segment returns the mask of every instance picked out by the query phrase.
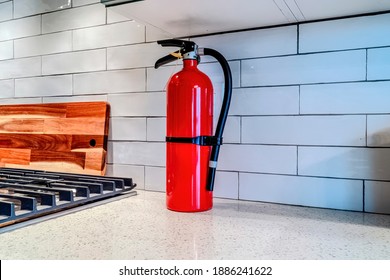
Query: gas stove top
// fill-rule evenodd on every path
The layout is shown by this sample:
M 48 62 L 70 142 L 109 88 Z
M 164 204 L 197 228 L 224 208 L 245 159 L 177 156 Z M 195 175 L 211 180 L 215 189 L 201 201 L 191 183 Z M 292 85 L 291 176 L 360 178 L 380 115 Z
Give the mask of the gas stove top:
M 133 190 L 136 185 L 131 178 L 96 176 L 68 173 L 61 173 L 32 170 L 5 168 L 0 168 L 0 234 L 7 228 L 16 224 L 28 222 L 43 217 L 47 217 L 56 213 L 65 211 L 85 208 L 86 204 L 90 206 L 99 203 L 105 202 L 109 199 L 125 195 L 132 195 L 136 194 Z

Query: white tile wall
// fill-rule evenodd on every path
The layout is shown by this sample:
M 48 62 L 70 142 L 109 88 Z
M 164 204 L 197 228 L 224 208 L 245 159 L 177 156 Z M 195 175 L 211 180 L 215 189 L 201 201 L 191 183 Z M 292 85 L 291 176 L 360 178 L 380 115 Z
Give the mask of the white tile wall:
M 163 142 L 165 141 L 166 133 L 166 119 L 165 117 L 163 118 L 148 118 L 147 121 L 147 141 L 156 141 Z
M 40 57 L 33 57 L 31 58 L 25 58 L 21 59 L 9 60 L 0 61 L 0 79 L 18 78 L 22 77 L 37 76 L 41 75 L 41 66 L 42 62 Z
M 306 206 L 311 206 L 338 209 L 359 211 L 363 211 L 363 185 L 362 181 L 356 180 L 343 180 L 324 178 L 318 178 L 274 175 L 256 174 L 240 173 L 240 199 L 264 201 Z
M 237 117 L 228 117 L 226 123 L 223 136 L 223 143 L 240 143 L 241 141 L 241 118 Z M 214 113 L 217 118 L 219 117 L 219 112 Z M 216 126 L 216 124 L 214 124 L 214 129 Z
M 25 37 L 39 35 L 41 32 L 41 16 L 35 16 L 31 17 L 13 20 L 8 21 L 4 22 L 0 22 L 0 41 L 8 40 Z
M 41 55 L 57 53 L 68 52 L 72 50 L 72 35 L 71 31 L 70 31 L 56 33 L 19 39 L 14 41 L 15 58 Z
M 390 115 L 368 115 L 367 118 L 367 145 L 375 147 L 390 147 Z
M 74 83 L 73 87 L 74 91 L 74 94 L 87 94 L 109 93 L 132 92 L 139 92 L 145 90 L 145 83 L 146 77 L 144 69 L 133 69 L 129 70 L 110 71 L 98 72 L 93 72 L 78 74 L 74 74 Z
M 195 38 L 194 41 L 201 47 L 213 48 L 218 51 L 228 59 L 238 59 L 270 56 L 292 54 L 297 54 L 297 26 L 288 26 L 283 27 L 255 30 L 237 33 L 231 33 L 213 36 L 211 37 L 205 37 Z
M 218 197 L 234 199 L 238 199 L 239 197 L 239 188 L 238 186 L 239 176 L 238 172 L 229 172 L 217 171 L 214 186 L 214 190 L 213 195 L 214 197 Z
M 165 143 L 141 142 L 110 142 L 108 151 L 111 155 L 109 158 L 113 160 L 108 163 L 121 164 L 130 164 L 153 166 L 165 166 Z
M 368 54 L 367 58 L 368 62 L 367 72 L 367 80 L 371 80 L 390 79 L 390 48 L 380 48 L 378 49 L 374 49 L 368 50 Z
M 219 170 L 228 171 L 237 171 L 258 172 L 267 173 L 290 174 L 296 174 L 297 170 L 297 148 L 292 146 L 253 145 L 240 145 L 226 144 L 222 146 L 219 158 L 218 167 Z
M 364 191 L 365 197 L 364 201 L 365 211 L 370 212 L 379 213 L 390 214 L 390 202 L 389 204 L 390 196 L 390 182 L 370 181 L 365 181 L 365 186 Z
M 73 46 L 74 50 L 79 50 L 90 49 L 114 46 L 139 43 L 145 42 L 145 26 L 140 24 L 133 21 L 125 22 L 107 25 L 95 27 L 91 27 L 77 30 L 73 31 Z
M 248 88 L 234 89 L 232 97 L 231 106 L 228 114 L 233 115 L 294 115 L 299 113 L 299 86 L 292 86 L 290 87 L 276 87 L 254 88 Z
M 224 85 L 224 78 L 222 69 L 218 63 L 205 63 L 199 65 L 199 70 L 203 72 L 211 78 L 213 84 L 214 90 L 214 92 L 222 92 Z M 233 61 L 229 63 L 229 64 L 232 74 L 232 80 L 233 88 L 241 86 L 240 85 L 240 63 L 237 61 Z
M 140 116 L 166 116 L 165 98 L 165 94 L 161 92 L 157 92 L 155 93 L 139 93 L 121 94 L 109 95 L 108 100 L 111 105 L 111 116 L 131 116 L 135 117 Z
M 39 77 L 19 79 L 15 79 L 15 97 L 24 97 L 45 96 L 72 95 L 72 75 L 58 75 L 60 76 Z
M 320 145 L 343 146 L 366 146 L 366 116 L 283 116 L 261 117 L 242 117 L 242 143 L 259 144 L 276 144 L 299 145 Z
M 390 181 L 389 159 L 390 87 L 390 45 L 388 24 L 390 13 L 374 16 L 308 23 L 295 25 L 213 35 L 193 39 L 204 47 L 214 48 L 226 56 L 232 69 L 234 89 L 230 113 L 227 123 L 221 150 L 214 196 L 236 199 L 244 199 L 351 210 L 388 213 Z M 56 102 L 107 101 L 111 104 L 111 112 L 107 175 L 132 177 L 140 189 L 165 191 L 165 125 L 166 109 L 164 88 L 169 76 L 181 69 L 181 62 L 157 69 L 153 68 L 156 60 L 178 48 L 162 48 L 154 41 L 171 36 L 149 26 L 142 26 L 105 8 L 98 0 L 73 0 L 72 5 L 57 11 L 59 0 L 46 2 L 42 0 L 0 1 L 2 8 L 0 14 L 0 104 Z M 215 116 L 219 113 L 224 83 L 221 70 L 217 63 L 208 57 L 202 57 L 200 69 L 210 76 L 215 90 Z M 10 18 L 10 4 L 15 5 L 15 19 Z
M 9 98 L 14 97 L 14 80 L 10 80 L 12 79 L 8 80 L 0 80 L 0 98 Z
M 299 25 L 299 34 L 300 38 L 299 51 L 300 53 L 309 52 L 352 49 L 371 47 L 384 46 L 390 45 L 390 30 L 388 27 L 390 20 L 390 14 L 383 14 L 374 16 L 344 19 L 331 21 L 303 24 Z
M 111 118 L 110 124 L 109 126 L 110 130 L 109 135 L 109 140 L 134 141 L 146 141 L 146 118 Z
M 383 82 L 346 83 L 333 84 L 305 85 L 301 86 L 300 103 L 300 110 L 301 114 L 362 114 L 385 113 L 390 112 L 390 96 L 388 93 L 390 89 L 390 81 L 385 81 Z
M 106 70 L 106 49 L 99 49 L 97 50 L 83 51 L 60 54 L 50 55 L 42 57 L 42 73 L 45 75 L 57 74 L 74 73 L 98 71 Z
M 107 95 L 83 95 L 82 96 L 78 96 L 58 97 L 42 97 L 43 103 L 52 103 L 71 102 L 81 102 L 100 101 L 107 101 Z
M 11 99 L 0 99 L 0 104 L 33 104 L 42 103 L 42 98 L 15 98 Z
M 51 1 L 43 0 L 13 0 L 14 8 L 14 17 L 17 18 L 29 16 L 52 11 L 66 9 L 71 7 L 71 1 L 67 0 L 49 0 Z
M 160 58 L 176 50 L 176 48 L 163 48 L 154 42 L 155 43 L 137 44 L 133 45 L 108 48 L 107 52 L 108 60 L 108 69 L 122 69 L 129 68 L 150 67 L 154 66 L 155 62 Z
M 0 22 L 10 20 L 13 18 L 13 9 L 12 2 L 6 2 L 1 4 L 0 5 Z
M 5 60 L 14 58 L 13 57 L 13 41 L 6 41 L 4 42 L 0 42 L 0 60 Z
M 358 81 L 365 80 L 366 72 L 366 50 L 355 50 L 353 51 L 337 52 L 314 54 L 289 56 L 246 60 L 242 61 L 242 86 L 290 85 L 295 84 L 322 83 L 329 82 L 354 81 Z
M 161 191 L 161 192 L 165 191 L 166 173 L 166 172 L 165 168 L 159 167 L 146 166 L 145 169 L 145 188 L 146 190 L 155 191 Z
M 80 7 L 55 12 L 42 15 L 42 33 L 48 33 L 62 31 L 67 30 L 101 25 L 105 24 L 106 20 L 106 11 L 105 6 L 100 4 L 93 5 Z
M 386 148 L 377 148 L 373 149 L 367 148 L 339 147 L 298 147 L 298 174 L 301 175 L 317 176 L 343 178 L 367 179 L 378 180 L 390 180 L 390 149 Z

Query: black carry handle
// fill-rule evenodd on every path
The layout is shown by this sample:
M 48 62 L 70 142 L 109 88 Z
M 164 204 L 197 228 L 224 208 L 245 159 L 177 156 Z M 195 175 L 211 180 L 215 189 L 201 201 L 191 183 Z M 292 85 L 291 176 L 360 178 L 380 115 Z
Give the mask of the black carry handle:
M 175 51 L 177 52 L 172 53 L 161 58 L 157 60 L 154 67 L 156 69 L 163 65 L 167 64 L 176 60 L 180 58 L 181 54 L 180 55 L 180 51 Z M 176 54 L 178 55 L 173 55 Z
M 178 47 L 181 49 L 177 51 L 161 58 L 156 61 L 155 65 L 155 69 L 159 68 L 161 66 L 174 61 L 179 58 L 183 58 L 182 57 L 183 54 L 196 51 L 197 47 L 195 43 L 191 41 L 187 41 L 176 39 L 169 39 L 165 40 L 161 40 L 157 41 L 157 43 L 164 47 Z

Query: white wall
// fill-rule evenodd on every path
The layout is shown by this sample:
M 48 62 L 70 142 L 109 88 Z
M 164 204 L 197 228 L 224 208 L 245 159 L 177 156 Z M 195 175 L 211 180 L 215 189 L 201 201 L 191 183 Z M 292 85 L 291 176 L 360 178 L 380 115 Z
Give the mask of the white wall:
M 320 22 L 193 38 L 199 45 L 217 49 L 228 58 L 233 74 L 233 100 L 224 138 L 226 144 L 222 147 L 215 191 L 216 196 L 231 198 L 360 211 L 390 213 L 390 31 L 390 14 Z M 40 0 L 1 0 L 0 5 L 0 104 L 107 100 L 112 106 L 108 174 L 133 177 L 139 188 L 150 190 L 164 191 L 165 177 L 165 84 L 171 74 L 180 69 L 180 65 L 171 65 L 155 70 L 153 66 L 156 60 L 172 50 L 160 47 L 154 42 L 164 36 L 157 31 L 131 21 L 108 10 L 96 0 L 74 0 L 71 6 L 67 0 L 46 1 Z M 219 66 L 208 58 L 199 67 L 211 77 L 216 91 L 217 111 L 223 87 L 223 78 Z

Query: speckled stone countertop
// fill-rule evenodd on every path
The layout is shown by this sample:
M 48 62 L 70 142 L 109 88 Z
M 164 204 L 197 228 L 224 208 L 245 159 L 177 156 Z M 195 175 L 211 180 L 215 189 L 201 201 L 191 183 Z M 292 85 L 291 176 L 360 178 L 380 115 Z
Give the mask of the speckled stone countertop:
M 214 199 L 214 209 L 200 213 L 179 213 L 165 210 L 165 194 L 138 190 L 136 195 L 53 219 L 0 234 L 0 259 L 85 259 L 114 260 L 137 259 L 141 260 L 152 259 L 254 259 L 284 260 L 325 259 L 390 259 L 390 215 L 382 215 L 300 207 L 220 199 Z

